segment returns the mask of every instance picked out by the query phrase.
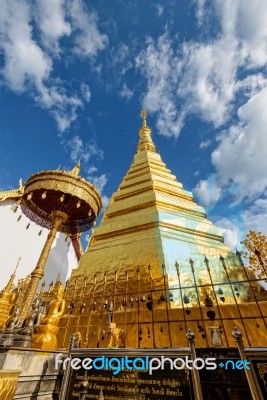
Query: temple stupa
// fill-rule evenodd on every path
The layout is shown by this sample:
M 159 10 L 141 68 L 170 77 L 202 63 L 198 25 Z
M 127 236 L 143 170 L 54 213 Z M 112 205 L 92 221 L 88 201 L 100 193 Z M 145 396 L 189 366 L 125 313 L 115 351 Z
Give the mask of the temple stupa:
M 196 334 L 196 345 L 200 347 L 217 346 L 231 346 L 235 343 L 231 333 L 234 324 L 242 331 L 245 345 L 261 345 L 266 335 L 266 323 L 264 316 L 267 301 L 258 295 L 258 283 L 256 277 L 251 277 L 243 264 L 240 253 L 234 254 L 224 243 L 222 232 L 208 220 L 204 209 L 196 203 L 191 193 L 183 189 L 183 185 L 175 177 L 163 162 L 152 139 L 152 132 L 147 123 L 147 113 L 142 110 L 142 126 L 139 130 L 139 143 L 132 163 L 116 192 L 113 194 L 99 226 L 94 229 L 86 251 L 81 258 L 78 268 L 73 271 L 65 295 L 67 310 L 60 323 L 58 342 L 60 347 L 68 347 L 69 339 L 73 332 L 80 332 L 83 347 L 107 347 L 110 339 L 110 323 L 114 324 L 125 333 L 127 347 L 182 347 L 187 345 L 185 332 L 190 327 Z

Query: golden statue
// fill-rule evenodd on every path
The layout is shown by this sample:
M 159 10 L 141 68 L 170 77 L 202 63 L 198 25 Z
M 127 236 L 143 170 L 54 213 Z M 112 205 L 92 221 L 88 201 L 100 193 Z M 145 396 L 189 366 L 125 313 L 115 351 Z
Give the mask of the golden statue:
M 16 307 L 13 313 L 8 319 L 6 324 L 6 328 L 12 330 L 17 327 L 19 323 L 19 319 L 20 311 L 21 307 L 19 306 L 17 307 Z
M 110 340 L 108 346 L 108 347 L 119 348 L 125 348 L 125 334 L 123 329 L 119 328 L 116 327 L 116 323 L 112 322 L 110 324 Z
M 32 335 L 34 332 L 34 328 L 39 325 L 43 315 L 43 298 L 39 296 L 39 297 L 35 298 L 30 311 L 22 325 L 22 326 L 17 332 L 17 334 L 22 335 Z
M 75 334 L 75 343 L 74 347 L 77 348 L 81 348 L 82 346 L 82 336 L 80 332 L 78 331 L 76 331 Z
M 55 299 L 49 303 L 47 313 L 42 319 L 39 326 L 37 326 L 34 330 L 32 345 L 33 348 L 52 350 L 57 348 L 57 340 L 56 336 L 58 332 L 58 328 L 59 322 L 63 314 L 65 307 L 65 301 L 63 298 L 64 291 L 64 287 L 61 282 L 56 282 L 54 289 Z
M 34 331 L 34 328 L 39 325 L 40 321 L 42 317 L 43 303 L 42 297 L 36 297 L 32 305 L 31 309 L 27 316 L 22 325 L 20 325 L 20 314 L 21 306 L 17 307 L 13 315 L 8 319 L 5 330 L 0 331 L 0 346 L 8 346 L 6 345 L 17 347 L 31 347 L 32 336 Z

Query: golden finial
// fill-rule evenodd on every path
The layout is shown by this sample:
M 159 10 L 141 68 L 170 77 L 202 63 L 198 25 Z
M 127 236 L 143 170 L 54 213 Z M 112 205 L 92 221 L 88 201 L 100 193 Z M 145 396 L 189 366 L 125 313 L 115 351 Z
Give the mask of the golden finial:
M 145 108 L 143 106 L 142 110 L 141 115 L 143 121 L 143 125 L 144 127 L 147 126 L 146 122 L 147 116 L 147 112 Z
M 137 152 L 148 150 L 154 152 L 156 152 L 156 148 L 151 138 L 152 132 L 150 128 L 147 125 L 146 118 L 147 120 L 147 110 L 143 107 L 141 114 L 141 116 L 143 121 L 143 125 L 139 130 L 139 135 L 140 139 L 137 148 Z
M 19 257 L 19 258 L 16 265 L 15 270 L 13 274 L 15 275 L 19 264 L 21 259 L 21 257 Z
M 80 165 L 81 167 L 80 162 L 80 160 L 79 160 L 75 167 L 70 171 L 70 173 L 76 176 L 78 176 L 80 172 Z
M 8 283 L 4 290 L 5 293 L 10 293 L 10 292 L 12 288 L 13 282 L 16 274 L 17 268 L 21 259 L 22 258 L 19 258 L 14 271 L 12 275 L 11 275 Z
M 61 289 L 65 288 L 64 287 L 63 283 L 61 281 L 60 277 L 60 273 L 58 273 L 55 283 L 53 287 L 53 291 L 54 293 Z
M 60 273 L 59 272 L 56 278 L 55 285 L 59 284 L 60 283 L 61 283 L 60 277 Z

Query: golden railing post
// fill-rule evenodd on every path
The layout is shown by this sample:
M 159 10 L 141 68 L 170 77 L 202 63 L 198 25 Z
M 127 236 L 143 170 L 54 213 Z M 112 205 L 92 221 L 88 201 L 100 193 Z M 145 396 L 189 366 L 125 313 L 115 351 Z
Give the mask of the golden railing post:
M 203 398 L 201 386 L 199 373 L 198 369 L 194 368 L 194 365 L 192 371 L 194 389 L 195 395 L 196 400 L 203 400 Z M 195 336 L 191 329 L 188 329 L 186 334 L 191 352 L 192 360 L 193 362 L 197 357 L 196 358 L 195 342 Z
M 65 400 L 66 398 L 71 370 L 70 362 L 71 358 L 71 352 L 74 347 L 76 338 L 75 335 L 76 334 L 72 334 L 69 340 L 69 348 L 68 352 L 67 357 L 69 360 L 65 369 L 65 371 L 63 368 L 63 380 L 59 396 L 59 400 Z
M 235 338 L 240 356 L 243 363 L 247 362 L 246 356 L 244 352 L 244 347 L 243 343 L 242 334 L 237 328 L 235 326 L 232 332 L 232 336 Z M 258 392 L 253 378 L 252 372 L 251 370 L 246 368 L 244 364 L 244 369 L 248 383 L 251 394 L 253 400 L 258 400 L 259 398 Z
M 27 291 L 23 300 L 22 307 L 19 319 L 22 324 L 28 313 L 36 292 L 39 283 L 41 279 L 44 275 L 44 268 L 46 264 L 49 253 L 56 235 L 62 223 L 67 220 L 68 217 L 67 214 L 61 211 L 52 211 L 52 227 L 48 235 L 45 243 L 36 266 L 34 270 L 33 270 L 31 274 L 31 278 L 28 286 Z

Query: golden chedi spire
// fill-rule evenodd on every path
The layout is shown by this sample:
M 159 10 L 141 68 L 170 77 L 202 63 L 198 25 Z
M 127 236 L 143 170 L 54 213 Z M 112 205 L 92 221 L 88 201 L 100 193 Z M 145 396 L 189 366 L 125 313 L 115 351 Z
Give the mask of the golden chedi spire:
M 0 295 L 0 328 L 6 327 L 5 326 L 12 304 L 11 300 L 10 302 L 12 296 L 11 292 L 13 283 L 15 278 L 17 268 L 20 261 L 20 257 L 18 261 L 18 262 L 12 275 L 11 275 L 7 285 L 6 286 L 1 292 Z
M 60 289 L 64 289 L 64 286 L 60 278 L 60 273 L 58 273 L 53 289 L 54 294 L 55 293 Z
M 191 193 L 183 189 L 182 185 L 165 165 L 151 138 L 151 130 L 147 125 L 147 112 L 142 110 L 142 126 L 139 130 L 140 139 L 137 150 L 129 169 L 126 173 L 117 190 L 113 195 L 100 224 L 95 228 L 86 251 L 80 260 L 78 268 L 73 270 L 66 293 L 67 311 L 59 328 L 58 339 L 61 347 L 68 346 L 69 337 L 72 333 L 70 328 L 73 315 L 80 316 L 80 309 L 84 310 L 79 327 L 81 334 L 87 336 L 88 347 L 107 347 L 110 339 L 106 333 L 110 327 L 109 322 L 116 323 L 116 327 L 122 329 L 125 333 L 127 347 L 153 347 L 186 346 L 185 323 L 182 322 L 179 338 L 168 333 L 168 326 L 161 318 L 167 295 L 158 292 L 165 287 L 174 301 L 168 303 L 168 319 L 183 321 L 183 309 L 181 295 L 190 300 L 195 294 L 194 289 L 186 289 L 181 292 L 177 287 L 179 283 L 175 260 L 179 262 L 179 277 L 182 276 L 181 284 L 194 287 L 194 279 L 190 262 L 190 257 L 194 260 L 197 278 L 204 280 L 207 272 L 202 272 L 205 253 L 209 259 L 209 268 L 217 279 L 224 284 L 225 274 L 219 258 L 221 253 L 225 259 L 230 251 L 223 243 L 221 232 L 207 218 L 204 209 L 195 202 Z M 231 301 L 231 292 L 224 290 L 224 296 Z M 247 295 L 244 289 L 239 298 L 239 302 Z M 88 275 L 88 287 L 83 285 Z M 81 308 L 83 303 L 93 307 Z M 162 328 L 155 322 L 155 327 L 153 321 L 158 321 L 162 324 Z M 198 344 L 204 344 L 201 335 Z M 203 290 L 203 302 L 206 294 Z M 150 293 L 155 287 L 155 294 Z M 129 297 L 129 293 L 137 294 Z
M 150 128 L 147 125 L 146 118 L 147 120 L 147 112 L 145 108 L 143 108 L 141 113 L 142 121 L 143 119 L 143 124 L 141 128 L 139 130 L 139 137 L 140 137 L 137 149 L 137 152 L 145 151 L 149 151 L 156 152 L 156 147 L 152 140 L 151 135 L 152 137 L 152 132 Z
M 80 159 L 78 162 L 72 170 L 68 172 L 71 173 L 73 175 L 78 176 L 80 173 L 80 166 L 81 168 Z

